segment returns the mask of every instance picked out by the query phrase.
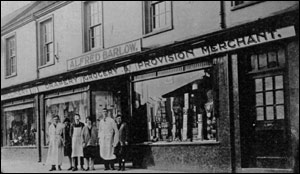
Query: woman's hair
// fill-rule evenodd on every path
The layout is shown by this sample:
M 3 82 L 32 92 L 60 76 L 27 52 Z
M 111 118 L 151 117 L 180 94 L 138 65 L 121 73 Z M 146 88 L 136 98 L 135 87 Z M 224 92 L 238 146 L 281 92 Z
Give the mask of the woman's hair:
M 70 123 L 71 122 L 69 118 L 67 117 L 66 117 L 63 122 L 63 123 L 68 122 Z
M 93 121 L 92 117 L 88 116 L 87 118 L 86 116 L 86 121 L 89 120 L 93 123 Z

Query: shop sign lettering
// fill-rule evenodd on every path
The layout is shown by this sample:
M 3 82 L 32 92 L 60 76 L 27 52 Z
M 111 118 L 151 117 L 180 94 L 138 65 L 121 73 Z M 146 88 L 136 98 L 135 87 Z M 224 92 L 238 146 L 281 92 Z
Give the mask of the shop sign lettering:
M 1 95 L 1 101 L 9 99 L 38 93 L 51 90 L 93 81 L 104 79 L 129 73 L 157 67 L 176 63 L 219 53 L 233 50 L 259 44 L 281 39 L 286 38 L 292 37 L 296 35 L 294 27 L 290 26 L 272 31 L 268 31 L 260 33 L 250 35 L 221 42 L 214 45 L 204 45 L 198 48 L 182 51 L 163 56 L 152 58 L 148 60 L 142 61 L 125 66 L 122 66 L 103 71 L 93 73 L 88 75 L 82 76 L 77 77 L 65 80 L 53 82 L 45 85 L 41 85 L 36 87 L 30 88 L 25 89 L 11 93 Z M 68 69 L 72 69 L 84 66 L 104 60 L 124 55 L 133 53 L 141 50 L 141 44 L 139 40 L 116 47 L 112 48 L 102 51 L 90 54 L 85 56 L 70 60 L 68 63 Z
M 107 60 L 126 55 L 129 55 L 141 51 L 141 40 L 137 40 L 132 42 L 126 43 L 121 45 L 91 53 L 86 54 L 82 56 L 71 59 L 67 61 L 67 70 L 71 70 L 83 67 L 97 63 Z

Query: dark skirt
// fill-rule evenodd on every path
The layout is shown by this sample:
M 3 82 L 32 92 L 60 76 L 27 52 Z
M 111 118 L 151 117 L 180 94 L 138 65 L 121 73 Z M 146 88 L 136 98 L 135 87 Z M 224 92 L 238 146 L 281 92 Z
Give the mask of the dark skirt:
M 101 153 L 99 152 L 97 146 L 88 146 L 84 148 L 83 149 L 83 154 L 85 158 L 96 158 L 97 156 L 97 154 Z
M 72 152 L 72 148 L 71 144 L 69 145 L 65 145 L 64 148 L 64 156 L 71 156 Z

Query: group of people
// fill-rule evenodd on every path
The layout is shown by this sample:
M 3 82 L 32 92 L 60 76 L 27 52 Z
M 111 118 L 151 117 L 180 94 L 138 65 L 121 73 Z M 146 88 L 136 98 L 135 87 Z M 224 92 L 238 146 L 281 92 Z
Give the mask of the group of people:
M 100 120 L 99 127 L 95 126 L 94 121 L 91 117 L 86 117 L 86 125 L 80 121 L 80 115 L 76 113 L 73 124 L 68 117 L 64 119 L 63 123 L 60 123 L 59 116 L 53 116 L 53 122 L 49 128 L 49 147 L 47 159 L 47 164 L 51 165 L 50 171 L 56 170 L 56 164 L 60 171 L 63 159 L 63 155 L 69 157 L 70 168 L 67 170 L 78 171 L 78 157 L 80 161 L 81 170 L 95 170 L 94 165 L 94 161 L 100 152 L 100 156 L 104 161 L 105 170 L 115 170 L 114 165 L 116 159 L 118 160 L 119 166 L 119 170 L 125 171 L 125 159 L 128 142 L 128 126 L 123 120 L 121 115 L 117 115 L 116 120 L 108 116 L 108 110 L 104 107 L 103 112 L 104 118 Z M 84 157 L 86 166 L 84 167 Z

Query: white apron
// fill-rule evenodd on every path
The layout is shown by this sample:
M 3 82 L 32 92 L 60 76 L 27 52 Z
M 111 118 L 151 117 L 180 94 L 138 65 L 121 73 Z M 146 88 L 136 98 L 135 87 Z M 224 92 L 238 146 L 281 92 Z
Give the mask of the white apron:
M 103 118 L 100 122 L 99 131 L 100 150 L 100 156 L 105 160 L 111 160 L 116 159 L 116 156 L 114 154 L 114 147 L 112 146 L 116 146 L 119 140 L 119 132 L 116 125 L 115 121 L 112 118 L 108 117 L 105 122 Z
M 70 156 L 75 157 L 83 157 L 83 148 L 82 141 L 81 132 L 82 128 L 80 127 L 74 127 L 72 139 L 72 155 Z

